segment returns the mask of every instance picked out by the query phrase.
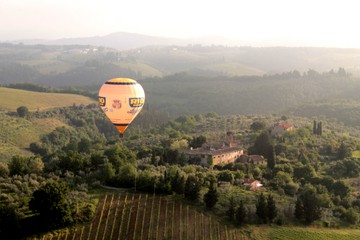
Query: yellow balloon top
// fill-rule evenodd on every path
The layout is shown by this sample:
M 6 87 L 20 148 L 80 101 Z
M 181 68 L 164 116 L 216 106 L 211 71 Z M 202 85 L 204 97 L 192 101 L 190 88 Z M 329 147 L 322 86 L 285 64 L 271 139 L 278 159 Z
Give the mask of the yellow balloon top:
M 113 78 L 115 79 L 111 79 L 105 82 L 108 84 L 125 84 L 123 85 L 131 84 L 135 84 L 138 82 L 134 80 L 129 78 Z

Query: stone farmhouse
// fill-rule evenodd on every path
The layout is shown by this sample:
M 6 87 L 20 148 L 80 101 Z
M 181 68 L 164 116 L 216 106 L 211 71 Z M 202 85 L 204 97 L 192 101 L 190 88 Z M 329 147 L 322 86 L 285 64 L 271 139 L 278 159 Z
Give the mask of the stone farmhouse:
M 201 160 L 200 164 L 204 166 L 209 166 L 218 165 L 224 163 L 230 163 L 234 162 L 244 153 L 243 149 L 237 146 L 233 142 L 233 132 L 227 132 L 227 141 L 222 144 L 218 146 L 210 145 L 204 145 L 200 148 L 183 150 L 183 154 L 184 153 L 190 158 L 200 158 Z
M 245 178 L 245 180 L 244 178 L 242 184 L 246 189 L 250 190 L 255 191 L 263 187 L 263 184 L 258 180 Z
M 235 162 L 244 163 L 250 163 L 254 165 L 261 165 L 267 162 L 265 158 L 261 155 L 248 155 L 244 154 Z
M 294 127 L 291 125 L 285 122 L 280 122 L 276 123 L 271 127 L 270 132 L 271 136 L 279 136 L 283 135 L 286 132 L 293 130 Z

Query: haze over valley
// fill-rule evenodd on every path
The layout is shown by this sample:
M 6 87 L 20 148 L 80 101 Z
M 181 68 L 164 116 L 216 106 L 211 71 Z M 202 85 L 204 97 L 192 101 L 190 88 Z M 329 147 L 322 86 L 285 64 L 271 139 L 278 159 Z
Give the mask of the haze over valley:
M 174 2 L 162 0 L 105 1 L 85 0 L 74 1 L 14 0 L 0 3 L 0 239 L 211 239 L 218 240 L 269 239 L 290 240 L 316 239 L 337 240 L 360 239 L 360 37 L 356 25 L 360 20 L 357 2 L 350 0 L 293 2 L 282 0 L 234 1 L 190 1 Z

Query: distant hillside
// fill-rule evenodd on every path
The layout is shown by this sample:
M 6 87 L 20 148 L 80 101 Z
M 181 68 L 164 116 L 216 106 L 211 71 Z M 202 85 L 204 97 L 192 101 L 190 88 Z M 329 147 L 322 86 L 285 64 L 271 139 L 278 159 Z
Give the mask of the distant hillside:
M 312 69 L 322 72 L 342 67 L 356 75 L 360 75 L 360 49 L 323 48 L 313 47 L 249 47 L 251 43 L 230 43 L 223 39 L 210 40 L 206 39 L 178 39 L 150 36 L 132 33 L 120 32 L 107 35 L 82 38 L 72 38 L 47 41 L 24 41 L 20 44 L 0 44 L 0 60 L 22 64 L 38 71 L 43 74 L 52 74 L 62 73 L 80 66 L 89 61 L 95 60 L 105 63 L 112 63 L 119 66 L 125 66 L 139 77 L 160 76 L 157 71 L 161 72 L 163 76 L 180 72 L 191 72 L 195 70 L 205 70 L 217 75 L 227 75 L 232 76 L 277 73 L 296 70 L 303 72 Z M 247 71 L 231 70 L 238 67 L 247 69 Z M 137 64 L 144 66 L 148 64 L 148 67 L 140 68 Z M 256 71 L 248 73 L 249 68 Z M 147 72 L 148 68 L 152 68 L 151 73 Z
M 96 36 L 77 38 L 67 38 L 52 40 L 23 40 L 20 42 L 27 44 L 32 44 L 55 45 L 84 45 L 101 46 L 115 48 L 121 50 L 126 50 L 148 46 L 158 45 L 186 45 L 192 43 L 191 40 L 171 38 L 151 36 L 141 34 L 124 32 L 117 32 L 102 36 Z
M 264 48 L 188 45 L 187 46 L 175 45 L 168 46 L 162 45 L 144 47 L 125 51 L 118 50 L 101 46 L 85 45 L 59 45 L 55 46 L 45 45 L 0 44 L 0 83 L 29 82 L 34 82 L 56 87 L 81 86 L 92 84 L 99 84 L 110 78 L 121 76 L 130 77 L 140 80 L 151 77 L 161 77 L 184 72 L 191 75 L 208 77 L 219 76 L 229 77 L 236 76 L 261 76 L 265 74 L 278 74 L 296 70 L 302 73 L 311 69 L 321 73 L 342 68 L 356 76 L 360 76 L 360 67 L 359 63 L 360 55 L 360 49 L 312 48 L 290 48 L 282 47 Z
M 54 46 L 46 45 L 0 44 L 0 85 L 19 82 L 29 82 L 54 87 L 73 87 L 90 91 L 95 95 L 103 82 L 114 77 L 127 77 L 137 79 L 144 87 L 150 109 L 157 110 L 170 115 L 216 112 L 220 114 L 254 114 L 287 113 L 290 108 L 294 113 L 305 114 L 297 108 L 314 102 L 359 101 L 360 77 L 360 49 L 314 48 L 289 48 L 283 47 L 263 48 L 191 45 L 185 46 L 150 46 L 124 51 L 103 47 L 87 45 L 68 45 Z M 359 108 L 349 109 L 343 116 L 351 116 L 351 119 L 345 119 L 339 115 L 342 106 L 338 105 L 333 113 L 324 107 L 317 108 L 313 112 L 319 115 L 333 116 L 337 114 L 337 118 L 345 123 L 358 126 L 356 114 Z M 54 106 L 62 101 L 69 101 L 65 105 L 73 104 L 75 99 L 63 97 L 54 102 Z M 34 110 L 43 108 L 35 100 L 36 96 L 29 99 L 36 102 L 29 107 Z M 13 101 L 6 101 L 2 107 L 7 109 Z M 17 106 L 10 107 L 13 112 Z M 18 98 L 18 93 L 11 96 Z M 47 104 L 52 102 L 45 99 Z
M 299 116 L 310 117 L 310 118 L 315 116 L 324 118 L 335 119 L 347 125 L 360 127 L 360 100 L 340 99 L 333 100 L 321 101 L 317 101 L 313 103 L 306 103 L 302 105 L 289 109 L 286 113 L 290 114 L 294 114 Z
M 336 117 L 343 120 L 339 110 L 344 105 L 340 102 L 349 101 L 353 102 L 353 109 L 349 108 L 349 113 L 354 113 L 354 109 L 358 108 L 360 101 L 358 92 L 360 91 L 360 80 L 345 76 L 339 76 L 338 73 L 328 74 L 320 74 L 313 71 L 310 71 L 305 74 L 300 76 L 297 72 L 261 77 L 256 76 L 250 77 L 234 77 L 230 78 L 220 77 L 196 77 L 185 74 L 179 74 L 167 77 L 163 79 L 148 79 L 141 82 L 147 95 L 147 103 L 154 109 L 176 115 L 179 114 L 190 114 L 214 112 L 221 114 L 268 114 L 275 113 L 282 114 L 289 113 L 288 109 L 296 109 L 290 112 L 296 113 L 301 111 L 296 111 L 297 107 L 317 101 L 339 103 L 337 106 L 338 111 L 334 111 L 331 117 Z M 317 108 L 309 117 L 323 115 L 326 108 Z M 359 121 L 347 121 L 346 123 L 360 127 Z
M 0 108 L 9 111 L 16 111 L 17 108 L 21 106 L 25 106 L 31 111 L 43 110 L 53 108 L 76 105 L 80 105 L 82 104 L 87 105 L 96 101 L 94 100 L 83 96 L 72 94 L 50 93 L 46 93 L 34 92 L 22 90 L 0 87 L 0 95 L 4 101 L 0 101 Z

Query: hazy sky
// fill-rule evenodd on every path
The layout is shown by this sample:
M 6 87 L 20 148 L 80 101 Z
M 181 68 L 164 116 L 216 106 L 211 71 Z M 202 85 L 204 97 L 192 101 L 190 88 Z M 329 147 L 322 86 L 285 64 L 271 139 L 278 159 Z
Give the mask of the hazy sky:
M 116 32 L 128 32 L 159 36 L 187 38 L 194 38 L 206 36 L 215 36 L 253 42 L 254 45 L 273 46 L 284 45 L 298 46 L 353 47 L 360 48 L 360 33 L 359 29 L 360 17 L 360 1 L 352 0 L 251 0 L 183 0 L 179 1 L 165 0 L 103 0 L 99 1 L 91 0 L 0 0 L 0 41 L 35 38 L 49 39 L 96 36 L 101 36 Z

